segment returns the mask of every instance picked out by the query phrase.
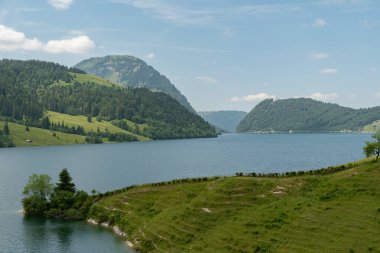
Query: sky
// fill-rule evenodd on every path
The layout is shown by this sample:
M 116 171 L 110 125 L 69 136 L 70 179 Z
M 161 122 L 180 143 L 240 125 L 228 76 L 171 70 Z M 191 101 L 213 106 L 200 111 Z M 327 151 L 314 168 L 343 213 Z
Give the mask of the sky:
M 174 85 L 184 94 L 195 109 L 199 111 L 222 110 L 238 110 L 249 111 L 263 99 L 305 97 L 355 108 L 380 106 L 380 0 L 277 0 L 128 0 L 0 0 L 0 58 L 48 60 L 71 66 L 87 58 L 116 54 L 131 55 L 141 58 L 171 80 Z

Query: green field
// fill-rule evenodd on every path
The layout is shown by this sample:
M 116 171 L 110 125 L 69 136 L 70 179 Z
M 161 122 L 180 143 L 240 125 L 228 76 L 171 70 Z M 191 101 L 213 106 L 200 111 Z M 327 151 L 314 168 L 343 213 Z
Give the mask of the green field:
M 375 133 L 380 131 L 380 120 L 376 121 L 363 127 L 363 132 L 371 133 Z
M 92 117 L 92 122 L 87 122 L 87 117 L 80 115 L 75 116 L 66 114 L 59 113 L 57 112 L 47 111 L 45 115 L 49 117 L 50 121 L 56 123 L 60 123 L 63 121 L 65 125 L 72 126 L 82 126 L 86 132 L 91 132 L 91 131 L 95 132 L 99 129 L 100 132 L 106 132 L 107 130 L 111 133 L 126 133 L 135 136 L 140 141 L 145 141 L 150 140 L 149 138 L 129 132 L 114 125 L 110 122 L 102 120 L 101 122 L 97 121 L 96 117 Z M 132 122 L 128 124 L 134 125 Z
M 31 127 L 29 127 L 30 131 L 26 131 L 24 125 L 17 124 L 9 122 L 8 123 L 10 130 L 10 134 L 16 146 L 16 147 L 25 146 L 41 146 L 58 145 L 73 144 L 77 144 L 77 143 L 81 144 L 85 142 L 85 136 L 55 132 L 55 136 L 53 136 L 53 132 L 49 130 Z M 4 121 L 0 121 L 0 129 L 2 129 L 4 125 Z M 31 140 L 31 143 L 27 143 L 26 140 Z
M 85 74 L 71 73 L 72 76 L 74 76 L 74 81 L 76 81 L 82 83 L 94 83 L 100 85 L 113 86 L 117 86 L 117 85 L 109 81 L 97 76 L 88 74 Z
M 327 175 L 310 175 L 278 178 L 252 177 L 225 177 L 199 182 L 189 182 L 172 184 L 139 186 L 103 198 L 92 207 L 91 217 L 100 222 L 108 222 L 116 225 L 127 233 L 127 239 L 135 244 L 135 248 L 140 252 L 300 252 L 332 252 L 336 253 L 363 252 L 380 252 L 380 162 L 366 161 L 347 170 Z

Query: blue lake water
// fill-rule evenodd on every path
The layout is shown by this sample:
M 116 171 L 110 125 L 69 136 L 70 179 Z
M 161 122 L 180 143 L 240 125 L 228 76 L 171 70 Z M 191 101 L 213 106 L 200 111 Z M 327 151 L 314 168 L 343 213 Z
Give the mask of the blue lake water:
M 61 222 L 52 220 L 23 218 L 18 212 L 21 208 L 22 190 L 32 172 L 50 174 L 55 182 L 61 168 L 68 168 L 78 188 L 88 191 L 95 189 L 102 192 L 135 184 L 167 180 L 175 178 L 221 175 L 231 175 L 237 172 L 275 172 L 312 169 L 349 162 L 363 158 L 362 148 L 365 141 L 372 139 L 369 134 L 226 134 L 217 138 L 125 143 L 118 144 L 84 145 L 26 148 L 0 149 L 0 252 L 57 252 L 61 253 L 76 252 L 131 252 L 122 240 L 107 230 L 81 222 Z

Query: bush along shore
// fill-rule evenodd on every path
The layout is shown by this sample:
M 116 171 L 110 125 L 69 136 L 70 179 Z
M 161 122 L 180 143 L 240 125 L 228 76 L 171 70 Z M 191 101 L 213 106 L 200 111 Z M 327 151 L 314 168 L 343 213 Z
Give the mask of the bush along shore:
M 51 179 L 49 175 L 43 174 L 40 175 L 36 174 L 31 175 L 27 184 L 24 188 L 23 195 L 25 196 L 22 201 L 24 214 L 30 216 L 44 216 L 48 218 L 53 218 L 73 220 L 82 220 L 86 218 L 91 207 L 98 197 L 94 196 L 90 196 L 86 191 L 77 190 L 67 169 L 63 169 L 59 175 L 59 182 L 54 185 L 51 183 Z

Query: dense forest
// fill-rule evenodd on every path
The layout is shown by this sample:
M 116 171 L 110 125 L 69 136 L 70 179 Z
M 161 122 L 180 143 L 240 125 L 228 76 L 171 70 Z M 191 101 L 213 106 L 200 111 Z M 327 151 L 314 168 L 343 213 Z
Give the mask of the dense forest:
M 166 93 L 178 101 L 183 106 L 193 113 L 196 113 L 184 95 L 182 95 L 178 89 L 171 83 L 169 79 L 150 66 L 140 59 L 132 56 L 124 55 L 113 55 L 109 56 L 91 58 L 78 63 L 75 67 L 83 70 L 88 73 L 101 77 L 123 86 L 132 88 L 143 87 L 153 91 L 158 91 Z
M 33 60 L 28 61 L 10 60 L 1 60 L 0 65 L 0 117 L 15 121 L 19 123 L 45 128 L 58 127 L 47 122 L 44 112 L 48 110 L 73 115 L 81 115 L 99 117 L 109 121 L 127 119 L 139 124 L 145 123 L 149 125 L 142 134 L 155 139 L 206 137 L 215 136 L 215 129 L 199 116 L 190 112 L 175 100 L 166 94 L 158 92 L 153 92 L 144 88 L 125 88 L 115 85 L 110 86 L 89 82 L 80 82 L 75 79 L 76 74 L 83 74 L 83 71 L 53 63 Z M 82 129 L 77 129 L 76 134 L 84 134 Z
M 258 104 L 240 123 L 237 128 L 238 132 L 273 131 L 331 131 L 354 130 L 359 130 L 364 126 L 380 119 L 380 107 L 364 109 L 354 109 L 340 106 L 336 104 L 326 103 L 306 98 L 293 98 L 291 99 L 282 99 L 278 100 L 268 99 Z

